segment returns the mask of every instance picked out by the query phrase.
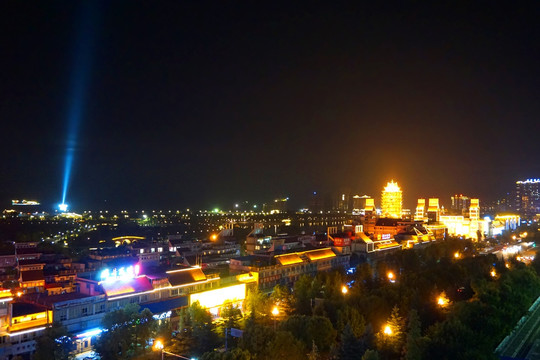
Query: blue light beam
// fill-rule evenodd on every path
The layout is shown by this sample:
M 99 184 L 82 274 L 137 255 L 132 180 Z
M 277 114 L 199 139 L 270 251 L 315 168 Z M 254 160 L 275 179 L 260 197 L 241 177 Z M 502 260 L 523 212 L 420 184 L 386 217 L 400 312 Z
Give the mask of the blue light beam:
M 81 3 L 80 16 L 82 21 L 79 22 L 78 34 L 74 54 L 74 61 L 70 85 L 70 98 L 67 119 L 67 135 L 62 192 L 62 201 L 58 208 L 62 209 L 67 209 L 66 200 L 73 167 L 73 163 L 77 147 L 80 124 L 82 119 L 89 79 L 91 64 L 92 52 L 94 45 L 95 37 L 95 17 L 98 12 L 96 7 L 97 1 L 86 1 Z

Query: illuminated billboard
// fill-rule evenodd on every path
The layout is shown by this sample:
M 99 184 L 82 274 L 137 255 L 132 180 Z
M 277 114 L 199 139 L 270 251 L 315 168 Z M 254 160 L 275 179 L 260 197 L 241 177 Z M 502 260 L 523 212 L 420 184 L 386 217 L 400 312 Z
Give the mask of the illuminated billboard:
M 222 306 L 225 302 L 229 301 L 234 302 L 240 301 L 245 299 L 246 293 L 246 284 L 238 284 L 240 285 L 235 285 L 218 289 L 192 294 L 190 296 L 190 305 L 198 301 L 201 306 L 207 308 L 213 308 Z

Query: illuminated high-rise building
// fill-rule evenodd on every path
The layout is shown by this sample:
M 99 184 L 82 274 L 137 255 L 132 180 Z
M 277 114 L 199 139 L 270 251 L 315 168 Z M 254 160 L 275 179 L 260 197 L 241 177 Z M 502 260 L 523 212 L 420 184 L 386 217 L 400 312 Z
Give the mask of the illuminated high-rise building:
M 288 202 L 289 198 L 287 197 L 285 198 L 279 198 L 274 200 L 273 209 L 275 211 L 283 213 L 288 211 Z
M 425 221 L 426 217 L 427 219 L 426 212 L 426 203 L 425 199 L 418 199 L 418 203 L 416 209 L 414 220 L 417 221 Z
M 469 209 L 469 205 L 470 207 L 471 199 L 467 196 L 462 195 L 464 194 L 457 194 L 451 197 L 451 209 L 454 214 L 465 214 Z
M 471 199 L 470 202 L 469 213 L 469 217 L 471 220 L 472 221 L 478 221 L 480 218 L 480 210 L 479 199 Z
M 433 222 L 439 222 L 440 210 L 439 203 L 439 199 L 437 198 L 430 198 L 428 204 L 427 216 L 430 223 Z
M 365 202 L 365 206 L 364 209 L 365 213 L 371 213 L 375 212 L 375 206 L 374 199 L 370 198 L 367 198 Z
M 526 220 L 532 220 L 536 215 L 540 213 L 540 179 L 529 179 L 522 181 L 516 181 L 516 187 L 515 210 L 521 217 Z
M 388 182 L 385 188 L 383 189 L 381 197 L 381 207 L 383 217 L 397 218 L 401 218 L 402 208 L 402 192 L 400 188 L 397 183 L 393 181 Z
M 355 210 L 357 211 L 362 210 L 366 208 L 367 200 L 370 199 L 371 199 L 371 197 L 367 195 L 359 196 L 361 195 L 354 195 L 353 198 L 353 211 Z

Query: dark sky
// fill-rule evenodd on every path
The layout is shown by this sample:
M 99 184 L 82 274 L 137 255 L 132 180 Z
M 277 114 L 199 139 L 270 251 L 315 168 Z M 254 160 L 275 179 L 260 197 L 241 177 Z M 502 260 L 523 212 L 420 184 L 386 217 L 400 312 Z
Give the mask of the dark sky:
M 289 195 L 294 204 L 305 205 L 311 191 L 366 193 L 379 198 L 384 183 L 393 178 L 403 186 L 406 206 L 413 206 L 418 196 L 440 196 L 445 203 L 455 191 L 488 200 L 511 190 L 516 179 L 540 176 L 539 122 L 540 50 L 540 2 L 425 2 L 340 5 L 335 2 L 207 2 L 201 1 L 51 2 L 9 1 L 1 5 L 0 138 L 0 200 L 5 204 L 12 198 L 37 198 L 50 205 L 61 200 L 64 160 L 70 137 L 76 137 L 75 156 L 67 200 L 76 207 L 177 208 L 230 207 L 235 201 L 246 200 L 260 203 L 280 195 Z M 80 126 L 70 123 L 72 105 L 80 110 Z

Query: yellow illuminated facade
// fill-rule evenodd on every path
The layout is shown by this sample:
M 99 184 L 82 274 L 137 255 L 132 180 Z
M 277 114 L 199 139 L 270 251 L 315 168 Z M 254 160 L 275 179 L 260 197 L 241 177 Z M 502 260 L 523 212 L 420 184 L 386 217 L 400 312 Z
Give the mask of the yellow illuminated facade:
M 52 323 L 52 311 L 49 310 L 45 311 L 11 318 L 11 323 L 9 328 L 11 333 L 13 332 L 30 329 L 36 327 L 43 326 Z
M 418 199 L 418 203 L 416 209 L 414 220 L 417 221 L 424 221 L 426 218 L 426 203 L 425 199 Z
M 383 189 L 381 197 L 381 204 L 382 214 L 384 217 L 397 218 L 401 218 L 402 206 L 402 192 L 400 188 L 397 183 L 393 181 L 388 182 L 385 188 Z
M 375 206 L 374 199 L 370 198 L 367 198 L 365 202 L 365 209 L 364 207 L 365 212 L 371 212 L 375 211 Z
M 480 219 L 480 208 L 478 199 L 471 199 L 469 211 L 469 217 L 462 216 L 440 215 L 440 221 L 448 230 L 448 234 L 454 236 L 461 236 L 479 241 L 479 235 L 489 234 L 489 220 L 485 219 Z
M 189 300 L 190 305 L 197 302 L 203 307 L 211 309 L 214 308 L 218 308 L 224 305 L 224 303 L 229 302 L 235 303 L 244 300 L 246 295 L 246 284 L 240 284 L 231 286 L 213 290 L 192 294 L 190 295 Z

